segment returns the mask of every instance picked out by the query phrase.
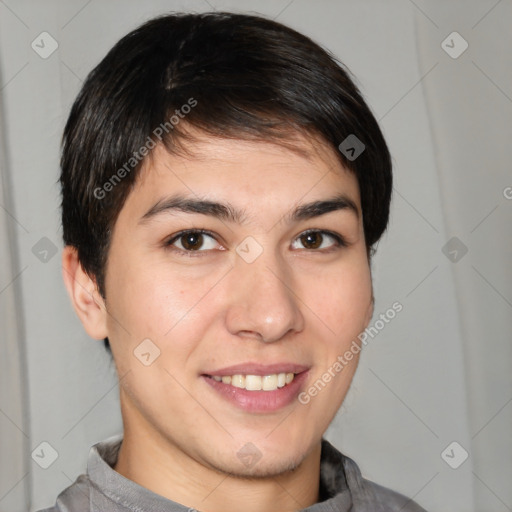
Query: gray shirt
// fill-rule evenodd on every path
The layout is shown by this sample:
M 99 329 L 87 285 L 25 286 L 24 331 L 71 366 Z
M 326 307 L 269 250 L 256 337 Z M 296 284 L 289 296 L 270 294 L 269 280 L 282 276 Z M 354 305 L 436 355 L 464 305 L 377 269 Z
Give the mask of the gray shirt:
M 193 509 L 170 500 L 151 491 L 126 478 L 114 470 L 122 440 L 122 434 L 109 438 L 93 446 L 90 451 L 87 466 L 87 473 L 79 476 L 75 482 L 58 495 L 55 506 L 38 512 L 194 512 Z M 323 438 L 322 443 L 320 478 L 320 501 L 300 512 L 426 512 L 423 508 L 402 495 L 373 483 L 363 478 L 358 466 L 353 460 L 339 452 L 332 444 Z

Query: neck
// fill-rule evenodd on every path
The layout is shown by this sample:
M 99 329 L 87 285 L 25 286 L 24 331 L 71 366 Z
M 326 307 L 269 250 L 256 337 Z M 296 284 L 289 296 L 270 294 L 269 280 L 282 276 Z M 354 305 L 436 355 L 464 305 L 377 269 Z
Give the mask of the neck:
M 163 437 L 142 420 L 125 422 L 123 440 L 114 470 L 127 478 L 157 494 L 177 503 L 205 512 L 276 512 L 288 512 L 301 510 L 319 501 L 319 486 L 321 442 L 316 445 L 295 469 L 270 477 L 246 478 L 228 474 L 202 463 L 189 455 L 169 439 Z

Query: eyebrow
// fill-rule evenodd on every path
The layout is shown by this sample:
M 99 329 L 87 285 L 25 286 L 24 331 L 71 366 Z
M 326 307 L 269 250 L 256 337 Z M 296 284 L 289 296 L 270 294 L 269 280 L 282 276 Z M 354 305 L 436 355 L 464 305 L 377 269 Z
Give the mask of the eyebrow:
M 161 199 L 150 208 L 139 220 L 139 224 L 145 223 L 152 219 L 165 213 L 183 212 L 186 213 L 197 213 L 239 224 L 243 224 L 248 220 L 245 210 L 241 210 L 237 209 L 229 203 L 221 203 L 208 200 L 192 198 L 177 194 L 170 197 Z M 311 219 L 334 211 L 343 210 L 351 211 L 359 219 L 359 210 L 355 202 L 350 198 L 342 193 L 333 197 L 323 200 L 318 200 L 300 205 L 285 215 L 283 221 L 291 223 Z

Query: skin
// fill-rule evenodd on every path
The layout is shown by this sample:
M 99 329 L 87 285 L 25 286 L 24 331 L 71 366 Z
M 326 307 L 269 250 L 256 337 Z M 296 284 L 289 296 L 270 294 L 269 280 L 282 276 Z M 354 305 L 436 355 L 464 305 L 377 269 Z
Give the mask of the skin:
M 88 334 L 95 339 L 109 338 L 120 382 L 120 399 L 125 434 L 115 470 L 140 485 L 171 500 L 205 512 L 279 512 L 300 510 L 317 502 L 322 437 L 346 395 L 358 363 L 359 354 L 305 405 L 297 401 L 273 413 L 248 413 L 236 407 L 212 390 L 200 374 L 243 362 L 293 362 L 311 366 L 303 391 L 307 389 L 326 371 L 368 325 L 373 312 L 371 274 L 365 246 L 358 184 L 355 175 L 342 167 L 333 150 L 315 139 L 296 137 L 295 144 L 300 152 L 273 143 L 222 139 L 201 136 L 189 146 L 190 156 L 171 155 L 159 146 L 146 163 L 115 224 L 105 273 L 106 303 L 97 291 L 95 281 L 82 270 L 73 247 L 63 249 L 63 277 L 75 308 Z M 140 223 L 141 217 L 159 200 L 177 192 L 196 198 L 227 202 L 244 211 L 246 222 L 239 224 L 196 213 L 167 212 Z M 307 220 L 288 222 L 283 217 L 299 204 L 331 198 L 336 193 L 346 194 L 357 206 L 358 215 L 348 209 L 338 210 Z M 199 256 L 178 255 L 187 242 L 180 238 L 171 250 L 164 242 L 183 229 L 203 228 L 215 233 L 215 238 L 205 237 Z M 317 248 L 299 235 L 311 228 L 339 233 L 348 241 L 348 247 L 336 247 L 335 240 L 325 235 Z M 234 249 L 248 236 L 252 236 L 264 251 L 252 264 L 244 261 Z M 137 346 L 148 337 L 161 352 L 151 365 L 146 366 L 133 354 Z M 257 464 L 247 467 L 236 454 L 249 441 L 262 454 Z

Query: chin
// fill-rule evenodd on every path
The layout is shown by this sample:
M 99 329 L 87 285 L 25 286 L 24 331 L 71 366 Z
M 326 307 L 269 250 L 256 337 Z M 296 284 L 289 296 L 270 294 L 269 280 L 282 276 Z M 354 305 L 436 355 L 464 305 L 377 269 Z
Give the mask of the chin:
M 297 469 L 307 456 L 308 452 L 307 447 L 303 443 L 294 450 L 288 443 L 283 450 L 283 444 L 269 449 L 265 447 L 258 448 L 255 444 L 248 442 L 242 448 L 238 450 L 234 459 L 227 454 L 219 453 L 218 457 L 210 463 L 213 468 L 223 474 L 229 475 L 234 478 L 249 479 L 264 479 L 273 478 L 288 472 L 292 472 Z
M 305 457 L 290 456 L 284 453 L 281 457 L 274 460 L 264 460 L 265 456 L 263 454 L 260 460 L 253 465 L 245 466 L 238 461 L 227 465 L 223 468 L 217 468 L 222 472 L 234 478 L 253 480 L 267 479 L 274 478 L 286 473 L 292 472 L 300 466 Z

